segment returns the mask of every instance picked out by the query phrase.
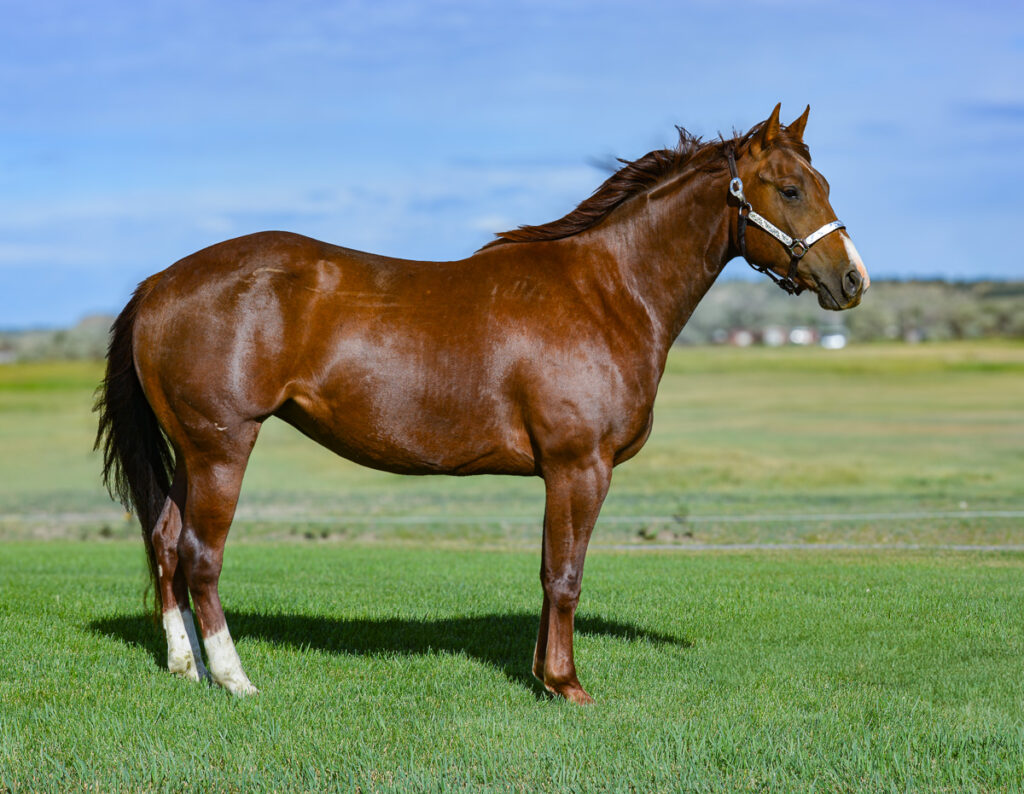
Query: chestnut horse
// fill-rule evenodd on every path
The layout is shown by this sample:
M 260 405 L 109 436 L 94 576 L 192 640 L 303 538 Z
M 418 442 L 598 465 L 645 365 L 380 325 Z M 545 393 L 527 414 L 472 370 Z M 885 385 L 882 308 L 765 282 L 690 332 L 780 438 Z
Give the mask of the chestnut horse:
M 824 308 L 839 310 L 857 305 L 869 280 L 856 250 L 832 211 L 825 179 L 813 168 L 803 137 L 808 111 L 786 127 L 775 110 L 748 133 L 705 143 L 680 128 L 678 145 L 626 163 L 572 212 L 558 221 L 506 232 L 467 259 L 450 262 L 410 261 L 369 254 L 284 232 L 265 232 L 230 240 L 193 254 L 142 282 L 112 327 L 106 376 L 97 401 L 105 483 L 140 519 L 167 640 L 169 670 L 196 680 L 207 675 L 190 609 L 191 594 L 213 680 L 235 694 L 254 693 L 230 636 L 218 593 L 223 553 L 248 459 L 264 420 L 276 416 L 343 457 L 377 469 L 408 474 L 504 474 L 541 476 L 546 490 L 540 577 L 544 591 L 532 671 L 549 691 L 579 703 L 592 701 L 578 680 L 573 658 L 573 627 L 588 542 L 616 465 L 636 455 L 651 433 L 653 404 L 671 344 L 727 262 L 739 254 L 792 292 L 811 288 Z

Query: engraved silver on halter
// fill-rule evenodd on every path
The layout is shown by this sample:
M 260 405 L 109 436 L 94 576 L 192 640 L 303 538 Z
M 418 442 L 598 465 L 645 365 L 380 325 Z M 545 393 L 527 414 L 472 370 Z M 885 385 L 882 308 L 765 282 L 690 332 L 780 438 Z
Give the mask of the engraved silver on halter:
M 737 234 L 741 255 L 752 268 L 768 276 L 781 288 L 791 294 L 800 294 L 804 289 L 795 279 L 799 262 L 814 244 L 832 232 L 845 228 L 845 224 L 838 220 L 827 223 L 803 239 L 794 238 L 784 232 L 754 210 L 744 194 L 743 185 L 736 168 L 734 149 L 730 146 L 726 151 L 731 177 L 729 185 L 729 193 L 739 201 L 739 214 Z M 766 266 L 761 266 L 751 261 L 747 255 L 745 240 L 745 226 L 748 221 L 763 230 L 781 243 L 786 249 L 791 259 L 788 274 L 781 278 Z

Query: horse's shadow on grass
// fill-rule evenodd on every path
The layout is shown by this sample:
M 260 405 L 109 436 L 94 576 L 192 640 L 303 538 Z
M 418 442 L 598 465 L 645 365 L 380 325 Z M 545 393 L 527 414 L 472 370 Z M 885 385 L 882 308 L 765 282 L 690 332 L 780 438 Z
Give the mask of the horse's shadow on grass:
M 300 649 L 315 649 L 331 653 L 370 656 L 400 654 L 463 653 L 499 670 L 512 682 L 526 687 L 539 696 L 546 696 L 545 689 L 531 676 L 530 667 L 539 621 L 539 615 L 522 613 L 492 614 L 468 617 L 425 619 L 353 619 L 296 614 L 263 614 L 248 612 L 227 612 L 226 617 L 234 638 L 250 638 Z M 145 615 L 119 615 L 92 621 L 91 628 L 98 633 L 146 649 L 160 666 L 165 663 L 166 650 L 162 631 Z M 631 642 L 641 641 L 684 648 L 692 647 L 690 641 L 646 630 L 633 625 L 597 617 L 577 616 L 575 623 L 577 635 L 607 636 Z

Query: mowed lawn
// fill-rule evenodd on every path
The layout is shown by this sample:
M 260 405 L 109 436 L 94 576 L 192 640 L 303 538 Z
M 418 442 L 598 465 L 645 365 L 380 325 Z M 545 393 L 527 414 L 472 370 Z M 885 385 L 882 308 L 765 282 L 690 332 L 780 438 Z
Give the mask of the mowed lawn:
M 1024 635 L 1024 554 L 596 552 L 589 561 L 578 624 L 577 662 L 597 705 L 581 708 L 545 697 L 527 674 L 539 603 L 535 555 L 524 552 L 481 552 L 334 544 L 242 544 L 230 549 L 222 592 L 244 665 L 262 693 L 246 700 L 171 676 L 163 670 L 164 641 L 140 611 L 139 548 L 123 542 L 83 544 L 19 542 L 4 547 L 0 568 L 0 790 L 391 791 L 1015 791 L 1024 779 Z
M 1011 791 L 1024 789 L 1024 552 L 953 551 L 949 545 L 1020 546 L 1024 535 L 1024 344 L 974 344 L 856 347 L 845 350 L 674 350 L 662 385 L 651 442 L 637 458 L 617 470 L 587 564 L 576 649 L 581 679 L 598 703 L 585 709 L 548 699 L 528 674 L 540 603 L 538 571 L 543 485 L 531 478 L 403 478 L 370 471 L 336 459 L 279 422 L 268 422 L 254 454 L 227 552 L 221 594 L 245 667 L 261 694 L 243 701 L 166 674 L 162 633 L 143 612 L 144 564 L 138 530 L 99 488 L 90 404 L 101 369 L 96 363 L 0 366 L 0 790 L 153 790 L 834 791 Z M 801 550 L 742 550 L 742 543 L 805 543 Z M 707 544 L 734 546 L 735 551 L 701 551 Z M 834 551 L 825 544 L 854 544 L 858 550 Z

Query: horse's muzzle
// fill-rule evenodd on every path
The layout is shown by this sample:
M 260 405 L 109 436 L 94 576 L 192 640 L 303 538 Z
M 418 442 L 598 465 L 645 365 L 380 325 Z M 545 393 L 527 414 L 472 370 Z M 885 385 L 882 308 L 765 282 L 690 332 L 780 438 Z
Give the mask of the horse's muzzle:
M 853 308 L 859 304 L 866 288 L 865 282 L 859 270 L 855 267 L 849 269 L 839 280 L 832 275 L 820 276 L 812 271 L 812 275 L 819 304 L 822 308 L 834 311 L 839 311 Z

